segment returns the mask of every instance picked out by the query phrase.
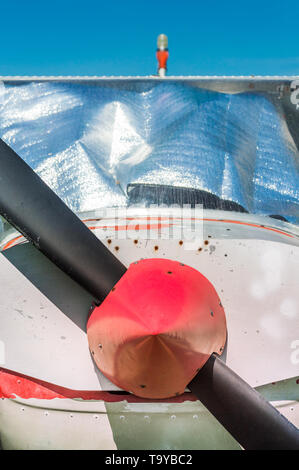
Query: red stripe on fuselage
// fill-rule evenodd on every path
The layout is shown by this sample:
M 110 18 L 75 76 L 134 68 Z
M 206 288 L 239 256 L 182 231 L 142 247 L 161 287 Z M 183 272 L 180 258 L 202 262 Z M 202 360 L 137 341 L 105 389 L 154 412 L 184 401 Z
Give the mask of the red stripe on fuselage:
M 33 399 L 50 400 L 55 398 L 64 399 L 72 399 L 93 400 L 109 402 L 115 402 L 126 401 L 130 403 L 182 403 L 186 401 L 195 401 L 198 399 L 191 393 L 185 393 L 179 396 L 167 399 L 159 399 L 153 400 L 138 397 L 132 394 L 127 394 L 120 391 L 117 393 L 111 393 L 108 391 L 94 391 L 74 390 L 63 387 L 18 373 L 4 368 L 0 368 L 0 398 L 5 398 L 14 399 L 18 397 L 22 399 Z
M 156 224 L 148 224 L 124 225 L 116 226 L 118 225 L 111 226 L 107 225 L 91 226 L 87 226 L 90 230 L 109 229 L 116 231 L 127 230 L 140 230 L 159 229 L 168 227 L 172 225 L 177 225 L 172 221 L 175 219 L 180 219 L 179 217 L 175 217 L 171 218 L 167 217 L 140 217 L 132 218 L 128 217 L 122 219 L 127 220 L 171 220 L 173 223 L 164 224 L 160 223 Z M 216 222 L 220 222 L 230 224 L 235 224 L 247 226 L 267 230 L 272 231 L 291 238 L 298 238 L 291 234 L 281 230 L 266 226 L 262 225 L 239 221 L 231 220 L 218 219 L 206 218 L 185 218 L 182 220 L 198 220 Z M 20 235 L 7 242 L 2 249 L 2 252 L 9 248 L 13 246 L 13 244 L 24 236 Z M 87 219 L 82 221 L 86 223 L 91 221 L 104 220 L 102 219 Z

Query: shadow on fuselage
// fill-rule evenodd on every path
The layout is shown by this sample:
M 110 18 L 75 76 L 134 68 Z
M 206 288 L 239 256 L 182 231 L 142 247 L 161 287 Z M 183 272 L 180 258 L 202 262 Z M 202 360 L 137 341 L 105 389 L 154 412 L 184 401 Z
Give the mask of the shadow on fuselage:
M 31 283 L 55 305 L 72 321 L 80 328 L 86 332 L 86 324 L 90 308 L 94 299 L 86 290 L 64 273 L 52 262 L 32 245 L 27 243 L 10 248 L 1 254 L 20 271 Z

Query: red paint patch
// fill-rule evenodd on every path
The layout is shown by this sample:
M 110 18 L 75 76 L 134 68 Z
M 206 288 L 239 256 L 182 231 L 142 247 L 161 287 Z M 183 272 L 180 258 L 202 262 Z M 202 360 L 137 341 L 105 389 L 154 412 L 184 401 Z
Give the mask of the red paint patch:
M 20 236 L 18 236 L 14 238 L 5 244 L 5 245 L 2 250 L 3 251 L 11 247 L 15 242 L 23 237 L 21 234 Z
M 121 391 L 118 393 L 111 393 L 107 391 L 91 391 L 73 390 L 27 376 L 6 369 L 0 368 L 0 398 L 5 398 L 14 399 L 18 397 L 24 399 L 28 399 L 32 398 L 50 400 L 55 398 L 66 399 L 74 399 L 93 400 L 109 402 L 117 402 L 126 401 L 130 403 L 149 403 L 153 402 L 168 403 L 182 403 L 186 401 L 195 401 L 198 399 L 191 393 L 185 393 L 179 396 L 164 400 L 160 399 L 154 400 L 150 400 L 138 397 L 132 394 L 126 394 Z

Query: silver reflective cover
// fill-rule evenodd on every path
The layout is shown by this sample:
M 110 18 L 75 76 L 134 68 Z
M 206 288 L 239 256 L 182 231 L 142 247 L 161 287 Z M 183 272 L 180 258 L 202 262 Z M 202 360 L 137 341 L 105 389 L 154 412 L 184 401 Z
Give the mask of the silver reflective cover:
M 0 137 L 14 149 L 75 212 L 111 206 L 124 206 L 128 203 L 127 188 L 128 183 L 152 183 L 201 189 L 238 203 L 251 213 L 283 216 L 290 222 L 299 223 L 299 166 L 298 147 L 299 115 L 295 105 L 291 102 L 290 80 L 218 79 L 143 79 L 54 80 L 40 79 L 25 80 L 3 79 L 0 83 Z

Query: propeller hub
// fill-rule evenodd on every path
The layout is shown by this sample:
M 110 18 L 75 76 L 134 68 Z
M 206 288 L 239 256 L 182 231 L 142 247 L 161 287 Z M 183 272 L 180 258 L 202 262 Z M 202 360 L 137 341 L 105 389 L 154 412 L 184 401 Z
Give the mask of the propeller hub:
M 165 259 L 147 259 L 133 263 L 105 299 L 100 306 L 95 308 L 88 321 L 87 328 L 89 346 L 96 364 L 106 377 L 121 388 L 141 397 L 155 399 L 167 398 L 184 393 L 186 386 L 203 366 L 213 352 L 222 353 L 226 339 L 226 322 L 224 310 L 216 291 L 208 279 L 194 269 L 181 263 Z

